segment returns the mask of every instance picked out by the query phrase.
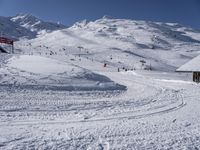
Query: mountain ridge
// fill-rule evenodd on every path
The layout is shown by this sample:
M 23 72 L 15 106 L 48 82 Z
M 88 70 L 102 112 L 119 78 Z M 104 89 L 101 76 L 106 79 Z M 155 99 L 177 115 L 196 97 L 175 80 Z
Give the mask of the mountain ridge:
M 50 32 L 56 30 L 66 28 L 66 26 L 62 24 L 58 23 L 50 22 L 43 21 L 43 20 L 36 17 L 30 14 L 26 14 L 20 13 L 13 17 L 9 17 L 11 21 L 12 21 L 27 29 L 31 30 L 33 32 L 41 32 L 42 30 L 46 30 L 46 32 Z
M 39 35 L 49 33 L 53 31 L 66 28 L 67 27 L 61 24 L 43 21 L 34 16 L 30 14 L 19 14 L 13 17 L 8 17 L 0 16 L 0 29 L 1 35 L 15 40 L 18 40 L 22 38 L 31 39 L 35 38 Z

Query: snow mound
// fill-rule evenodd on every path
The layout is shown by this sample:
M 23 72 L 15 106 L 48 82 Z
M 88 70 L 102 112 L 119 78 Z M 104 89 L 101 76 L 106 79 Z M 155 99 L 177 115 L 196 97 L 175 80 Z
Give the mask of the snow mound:
M 41 90 L 45 89 L 50 90 L 58 90 L 75 91 L 79 90 L 83 91 L 100 90 L 126 90 L 126 87 L 115 83 L 108 78 L 102 75 L 97 74 L 85 69 L 75 66 L 72 64 L 50 58 L 33 55 L 15 55 L 8 59 L 3 61 L 7 63 L 2 63 L 2 68 L 0 68 L 0 85 L 4 87 L 11 87 L 23 89 L 37 89 Z
M 13 58 L 9 59 L 8 66 L 11 67 L 15 68 L 28 72 L 30 72 L 38 74 L 47 74 L 45 75 L 51 74 L 55 74 L 73 71 L 79 72 L 83 71 L 81 69 L 77 69 L 77 66 L 75 71 L 75 67 L 72 66 L 54 59 L 39 56 L 23 55 L 22 55 L 17 57 L 11 57 Z

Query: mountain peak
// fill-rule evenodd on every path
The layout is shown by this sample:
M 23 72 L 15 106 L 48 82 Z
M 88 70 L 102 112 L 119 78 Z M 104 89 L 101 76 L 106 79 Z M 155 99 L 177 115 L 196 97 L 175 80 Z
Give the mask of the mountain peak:
M 89 21 L 87 21 L 86 19 L 79 22 L 76 22 L 73 26 L 73 28 L 78 28 L 76 27 L 81 28 L 87 25 Z
M 29 19 L 40 20 L 38 18 L 28 13 L 20 13 L 18 14 L 13 17 L 11 17 L 11 20 L 15 22 L 19 20 L 23 20 L 27 19 L 31 20 Z
M 113 17 L 108 15 L 105 15 L 101 18 L 104 19 L 115 19 Z
M 15 16 L 10 18 L 10 20 L 23 27 L 33 32 L 41 33 L 50 32 L 52 31 L 61 29 L 66 28 L 64 25 L 56 23 L 48 22 L 43 21 L 43 20 L 36 17 L 31 14 L 27 13 L 20 13 Z

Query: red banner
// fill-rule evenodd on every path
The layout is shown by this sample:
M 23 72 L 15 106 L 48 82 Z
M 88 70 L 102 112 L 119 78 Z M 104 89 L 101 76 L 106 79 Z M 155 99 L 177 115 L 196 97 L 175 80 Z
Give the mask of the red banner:
M 14 43 L 14 41 L 10 39 L 2 37 L 0 37 L 0 43 L 3 43 L 13 45 Z

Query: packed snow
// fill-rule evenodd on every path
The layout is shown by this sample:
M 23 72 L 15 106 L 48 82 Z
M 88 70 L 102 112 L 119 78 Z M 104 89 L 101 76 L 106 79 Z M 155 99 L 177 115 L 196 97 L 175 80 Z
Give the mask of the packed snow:
M 12 58 L 7 59 L 0 70 L 0 74 L 2 78 L 0 78 L 0 82 L 2 86 L 11 85 L 11 83 L 14 87 L 21 88 L 27 88 L 50 89 L 70 90 L 125 90 L 126 88 L 125 86 L 115 83 L 106 77 L 81 68 L 71 64 L 65 63 L 61 61 L 50 58 L 43 57 L 34 55 L 16 55 L 14 56 L 9 56 Z
M 176 69 L 200 53 L 200 31 L 174 23 L 165 23 L 116 19 L 109 17 L 104 17 L 98 20 L 90 22 L 85 20 L 76 24 L 71 27 L 45 34 L 33 39 L 21 39 L 15 43 L 15 54 L 0 54 L 0 143 L 0 149 L 14 150 L 19 149 L 69 149 L 73 150 L 120 149 L 200 149 L 200 113 L 199 108 L 200 86 L 192 81 L 192 74 L 176 73 Z M 23 16 L 11 19 L 15 21 L 23 18 Z
M 61 62 L 60 62 L 57 60 L 52 59 L 39 56 L 21 55 L 19 56 L 15 56 L 8 60 L 8 66 L 14 68 L 20 69 L 21 70 L 38 74 L 56 74 L 60 73 L 69 72 L 73 70 L 75 68 L 71 65 L 69 65 L 65 63 Z M 79 68 L 78 72 L 80 70 Z

